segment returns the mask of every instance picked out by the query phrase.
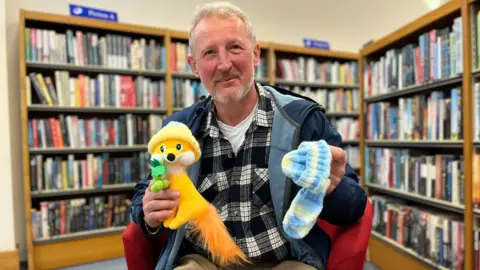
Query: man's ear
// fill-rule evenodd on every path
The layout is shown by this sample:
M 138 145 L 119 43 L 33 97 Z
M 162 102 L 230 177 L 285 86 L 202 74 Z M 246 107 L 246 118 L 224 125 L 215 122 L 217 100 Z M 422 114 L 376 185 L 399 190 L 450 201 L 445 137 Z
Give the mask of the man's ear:
M 258 42 L 255 46 L 254 51 L 253 49 L 254 59 L 254 66 L 257 67 L 258 65 L 259 64 L 261 51 L 259 43 Z
M 196 63 L 193 57 L 194 56 L 188 55 L 187 59 L 192 71 L 197 78 L 199 77 L 198 71 L 196 67 Z

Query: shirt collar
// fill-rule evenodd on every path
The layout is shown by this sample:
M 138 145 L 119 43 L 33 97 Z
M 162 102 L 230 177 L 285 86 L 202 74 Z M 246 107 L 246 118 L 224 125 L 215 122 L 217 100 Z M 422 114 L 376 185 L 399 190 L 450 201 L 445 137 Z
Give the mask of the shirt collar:
M 259 99 L 258 100 L 258 105 L 254 114 L 252 122 L 252 127 L 271 127 L 273 122 L 274 108 L 275 105 L 271 97 L 271 94 L 262 86 L 258 83 L 255 84 Z M 218 126 L 217 119 L 215 115 L 216 113 L 213 101 L 211 106 L 202 128 L 200 129 L 204 131 L 204 136 L 216 137 L 220 137 L 222 136 Z

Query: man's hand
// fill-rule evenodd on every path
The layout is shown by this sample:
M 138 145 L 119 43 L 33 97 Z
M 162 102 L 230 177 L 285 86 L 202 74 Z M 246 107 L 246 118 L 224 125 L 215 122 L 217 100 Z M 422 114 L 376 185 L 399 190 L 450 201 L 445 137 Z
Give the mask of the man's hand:
M 144 219 L 147 225 L 152 228 L 156 228 L 160 226 L 161 222 L 171 216 L 173 213 L 172 209 L 178 205 L 179 192 L 172 190 L 162 190 L 156 193 L 150 191 L 151 187 L 154 181 L 151 180 L 143 198 L 143 203 Z
M 332 157 L 329 180 L 330 178 L 330 184 L 328 188 L 327 189 L 327 194 L 330 194 L 336 187 L 339 184 L 345 173 L 345 168 L 347 163 L 345 151 L 341 148 L 333 146 L 329 146 L 332 156 Z

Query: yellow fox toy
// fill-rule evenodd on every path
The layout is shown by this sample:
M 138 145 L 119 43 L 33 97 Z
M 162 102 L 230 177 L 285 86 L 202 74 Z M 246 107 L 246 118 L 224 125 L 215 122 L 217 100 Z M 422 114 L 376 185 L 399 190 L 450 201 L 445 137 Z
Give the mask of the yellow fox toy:
M 173 209 L 174 214 L 162 222 L 165 227 L 171 229 L 177 229 L 187 222 L 191 222 L 194 233 L 199 234 L 204 245 L 212 256 L 214 261 L 222 266 L 236 264 L 249 263 L 247 258 L 231 237 L 215 207 L 204 199 L 193 184 L 186 171 L 187 167 L 199 160 L 201 151 L 198 143 L 188 127 L 182 123 L 172 121 L 155 134 L 149 142 L 148 147 L 152 160 L 156 160 L 157 165 L 161 164 L 165 167 L 166 171 L 162 169 L 165 179 L 158 179 L 158 174 L 154 181 L 158 181 L 151 187 L 157 187 L 151 191 L 155 192 L 165 187 L 166 179 L 168 182 L 168 187 L 174 190 L 178 190 L 180 194 L 178 206 Z

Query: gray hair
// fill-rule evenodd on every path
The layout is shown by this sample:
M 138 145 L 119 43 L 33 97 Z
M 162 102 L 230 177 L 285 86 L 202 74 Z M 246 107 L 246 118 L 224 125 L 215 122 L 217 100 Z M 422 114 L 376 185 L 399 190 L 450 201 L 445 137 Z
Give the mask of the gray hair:
M 190 27 L 189 32 L 189 53 L 192 54 L 192 49 L 194 45 L 194 41 L 192 35 L 194 30 L 196 26 L 202 19 L 216 16 L 220 16 L 226 18 L 238 18 L 245 24 L 249 38 L 253 46 L 256 44 L 256 37 L 254 31 L 247 14 L 238 7 L 228 2 L 210 2 L 212 3 L 201 4 L 196 6 L 195 14 Z

